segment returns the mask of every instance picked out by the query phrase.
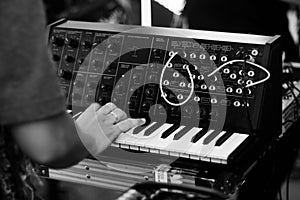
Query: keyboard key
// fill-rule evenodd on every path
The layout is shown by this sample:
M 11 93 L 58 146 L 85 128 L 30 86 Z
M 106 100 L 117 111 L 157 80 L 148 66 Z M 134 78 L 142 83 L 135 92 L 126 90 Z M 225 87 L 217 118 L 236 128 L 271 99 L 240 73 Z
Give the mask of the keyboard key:
M 146 146 L 150 148 L 154 148 L 158 150 L 164 150 L 167 145 L 173 141 L 173 139 L 174 135 L 184 128 L 184 126 L 180 126 L 180 127 L 170 134 L 168 137 L 164 138 L 162 136 L 164 132 L 162 131 L 159 137 L 157 137 L 147 143 Z
M 216 146 L 220 146 L 234 133 L 231 131 L 226 131 L 226 133 L 217 140 L 216 145 Z
M 147 147 L 147 146 L 153 139 L 154 141 L 161 137 L 162 133 L 170 127 L 172 126 L 172 124 L 164 123 L 165 124 L 161 124 L 161 126 L 160 126 L 149 135 L 147 136 L 145 136 L 145 134 L 142 136 L 137 138 L 133 141 L 134 145 L 142 147 Z M 146 131 L 152 128 L 150 126 L 150 128 L 146 130 Z M 153 127 L 156 125 L 152 126 Z
M 212 162 L 227 164 L 228 157 L 229 157 L 232 152 L 244 142 L 249 135 L 245 134 L 234 133 L 220 146 L 215 146 L 217 147 L 213 149 L 213 151 L 207 156 L 210 157 Z
M 135 128 L 134 127 L 133 134 L 136 135 L 148 126 L 141 125 L 143 126 L 139 126 Z
M 203 149 L 202 147 L 200 152 L 201 160 L 203 160 L 201 159 L 207 160 L 207 156 L 216 146 L 215 147 L 217 140 L 221 137 L 227 132 L 225 131 L 221 131 L 221 132 L 214 130 L 212 133 L 203 140 Z M 211 136 L 211 134 L 215 135 L 212 140 L 208 144 L 204 144 L 204 141 L 206 138 Z
M 208 129 L 202 129 L 193 137 L 191 142 L 195 143 L 205 135 L 208 131 Z
M 194 127 L 194 128 L 189 129 L 189 131 L 178 140 L 174 140 L 173 138 L 172 144 L 171 142 L 166 148 L 167 151 L 176 152 L 181 153 L 182 154 L 186 152 L 193 143 L 191 141 L 195 134 L 198 133 L 201 128 Z
M 162 135 L 162 138 L 166 138 L 181 126 L 177 124 L 174 124 L 166 130 L 164 132 Z
M 216 130 L 212 132 L 209 136 L 204 139 L 203 143 L 204 145 L 208 145 L 210 143 L 221 133 L 223 132 L 219 130 Z
M 198 141 L 194 142 L 192 142 L 189 148 L 185 153 L 190 155 L 191 156 L 189 157 L 194 159 L 194 155 L 195 157 L 200 159 L 200 154 L 201 150 L 203 147 L 204 146 L 203 143 L 204 138 L 211 134 L 214 130 L 207 130 L 209 131 L 205 132 L 204 136 L 199 139 Z
M 145 131 L 144 136 L 149 136 L 150 135 L 161 126 L 164 124 L 161 123 L 157 123 L 155 124 Z
M 173 139 L 175 140 L 179 140 L 180 139 L 187 133 L 191 130 L 191 127 L 185 126 L 179 131 L 179 132 L 175 134 Z

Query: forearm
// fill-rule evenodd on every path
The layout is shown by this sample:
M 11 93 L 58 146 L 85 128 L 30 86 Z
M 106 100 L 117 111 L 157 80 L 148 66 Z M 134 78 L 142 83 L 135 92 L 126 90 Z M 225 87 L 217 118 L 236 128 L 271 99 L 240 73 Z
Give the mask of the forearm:
M 17 142 L 22 150 L 34 160 L 40 163 L 48 166 L 54 168 L 62 168 L 70 166 L 78 162 L 88 155 L 88 153 L 86 149 L 83 145 L 77 133 L 73 119 L 69 115 L 65 113 L 48 119 L 46 120 L 38 121 L 30 123 L 17 125 L 12 128 L 12 132 Z

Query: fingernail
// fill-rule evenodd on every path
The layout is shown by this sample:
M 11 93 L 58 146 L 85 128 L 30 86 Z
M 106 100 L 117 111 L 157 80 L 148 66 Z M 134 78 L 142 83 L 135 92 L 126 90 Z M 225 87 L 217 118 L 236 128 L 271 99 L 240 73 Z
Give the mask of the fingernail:
M 143 124 L 146 122 L 146 119 L 142 118 L 141 120 Z

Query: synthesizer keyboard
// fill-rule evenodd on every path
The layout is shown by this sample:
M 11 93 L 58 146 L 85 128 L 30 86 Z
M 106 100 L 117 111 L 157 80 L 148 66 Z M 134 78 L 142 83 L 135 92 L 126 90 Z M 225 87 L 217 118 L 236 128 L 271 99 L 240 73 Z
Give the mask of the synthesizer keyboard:
M 270 143 L 280 134 L 282 116 L 281 87 L 281 54 L 280 37 L 180 29 L 149 27 L 70 21 L 63 21 L 50 27 L 49 42 L 61 87 L 66 97 L 67 108 L 75 115 L 81 112 L 92 102 L 97 102 L 102 105 L 111 101 L 133 118 L 142 117 L 147 119 L 146 125 L 138 127 L 120 135 L 102 155 L 101 162 L 89 157 L 77 165 L 64 170 L 49 169 L 48 176 L 57 179 L 111 188 L 124 191 L 135 183 L 147 180 L 161 182 L 171 179 L 173 175 L 182 176 L 181 184 L 196 186 L 205 183 L 225 193 L 233 192 L 268 148 Z M 155 169 L 162 164 L 171 166 L 168 177 L 163 176 Z M 43 174 L 47 176 L 47 169 Z
M 198 160 L 226 164 L 229 156 L 240 144 L 246 140 L 249 135 L 228 131 L 211 130 L 195 127 L 191 128 L 186 126 L 180 126 L 166 123 L 162 124 L 154 122 L 143 129 L 135 133 L 134 129 L 119 136 L 116 141 L 112 145 L 120 148 L 153 153 L 193 159 Z M 155 131 L 149 131 L 150 127 L 155 127 Z

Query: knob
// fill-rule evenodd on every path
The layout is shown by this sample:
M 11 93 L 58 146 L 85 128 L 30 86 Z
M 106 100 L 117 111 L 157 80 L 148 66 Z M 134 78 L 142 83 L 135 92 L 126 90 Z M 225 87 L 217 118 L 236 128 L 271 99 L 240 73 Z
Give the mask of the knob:
M 183 88 L 184 87 L 186 86 L 185 82 L 180 82 L 179 86 Z
M 236 101 L 232 104 L 236 107 L 238 107 L 242 104 L 238 101 Z
M 100 89 L 103 90 L 107 90 L 108 89 L 108 85 L 104 85 L 104 84 L 100 86 Z
M 244 80 L 242 79 L 238 79 L 237 83 L 240 85 L 242 85 L 244 82 Z
M 148 88 L 147 90 L 146 88 L 146 94 L 150 96 L 152 96 L 154 93 L 152 89 Z
M 205 54 L 202 54 L 198 57 L 202 60 L 204 60 L 206 58 Z
M 131 109 L 135 107 L 136 103 L 134 101 L 130 101 L 129 103 L 128 101 L 129 108 L 131 108 Z
M 75 61 L 75 58 L 74 57 L 69 55 L 65 55 L 65 57 L 64 58 L 66 62 L 71 63 Z
M 84 86 L 84 82 L 80 80 L 76 80 L 74 83 L 75 86 L 78 87 L 82 88 Z
M 53 61 L 57 62 L 60 61 L 60 56 L 56 54 L 52 54 L 54 55 L 52 57 Z
M 179 73 L 178 72 L 174 72 L 173 75 L 174 79 L 175 78 L 179 77 Z
M 237 88 L 236 91 L 237 94 L 242 94 L 242 89 L 241 88 Z
M 253 83 L 253 81 L 251 80 L 247 80 L 246 83 L 246 85 L 249 85 Z
M 83 58 L 81 58 L 77 60 L 77 63 L 81 65 L 84 61 L 86 59 Z
M 258 54 L 258 50 L 257 49 L 253 49 L 251 52 L 251 53 L 253 56 L 257 56 Z
M 158 76 L 151 74 L 148 79 L 149 79 L 150 82 L 154 82 L 155 83 L 157 79 L 157 77 Z
M 88 41 L 84 41 L 83 40 L 82 45 L 85 49 L 91 48 L 92 47 L 92 43 Z
M 183 98 L 183 95 L 181 94 L 180 94 L 176 97 L 180 100 L 184 99 Z
M 169 81 L 168 80 L 164 80 L 163 83 L 163 85 L 169 85 Z
M 216 98 L 212 98 L 211 101 L 212 104 L 216 104 L 217 103 L 217 99 Z
M 78 47 L 78 43 L 79 43 L 77 39 L 71 38 L 66 38 L 65 40 L 65 44 L 72 48 L 74 48 Z
M 214 75 L 212 78 L 212 82 L 216 82 L 218 80 L 217 76 Z
M 95 82 L 89 82 L 87 85 L 87 87 L 91 89 L 95 89 L 97 85 Z
M 72 99 L 75 100 L 81 100 L 82 96 L 81 95 L 77 93 L 73 93 L 72 95 Z
M 149 110 L 150 108 L 150 103 L 146 102 L 145 101 L 142 105 L 143 109 L 145 110 Z
M 255 75 L 254 71 L 250 70 L 252 71 L 248 71 L 248 73 L 247 73 L 249 77 L 253 77 Z
M 216 56 L 215 55 L 211 55 L 210 58 L 210 60 L 214 61 L 215 59 L 216 61 Z
M 206 90 L 207 89 L 207 85 L 203 84 L 199 87 L 203 90 Z
M 237 75 L 233 73 L 231 74 L 230 75 L 231 80 L 232 79 L 236 79 L 237 77 Z
M 63 69 L 59 69 L 58 72 L 58 76 L 59 76 L 67 80 L 71 80 L 72 78 L 72 71 Z
M 231 71 L 227 68 L 226 68 L 223 70 L 224 74 L 229 74 L 230 72 Z
M 226 88 L 226 92 L 231 93 L 233 92 L 233 89 L 231 87 L 227 87 L 229 88 Z
M 94 99 L 94 95 L 92 94 L 87 94 L 85 97 L 86 100 L 89 101 L 93 101 Z
M 161 50 L 159 49 L 154 49 L 153 48 L 152 53 L 154 57 L 158 57 L 158 56 L 162 55 Z
M 96 68 L 101 66 L 102 65 L 102 61 L 98 60 L 94 60 L 96 59 L 92 60 L 92 66 Z
M 196 96 L 195 98 L 194 96 L 194 101 L 199 102 L 200 101 L 200 97 Z
M 193 113 L 193 110 L 191 106 L 188 106 L 184 107 L 185 114 L 186 113 L 190 115 Z
M 227 56 L 222 56 L 221 59 L 222 62 L 226 62 L 227 60 Z
M 204 75 L 199 75 L 198 78 L 198 80 L 204 80 Z
M 106 98 L 105 100 L 105 97 L 100 97 L 98 100 L 99 104 L 102 105 L 106 104 L 108 102 Z
M 60 37 L 54 36 L 52 36 L 51 39 L 52 44 L 56 46 L 63 46 L 64 44 L 64 39 Z
M 196 54 L 195 53 L 191 53 L 190 56 L 191 60 L 192 59 L 196 58 Z
M 217 88 L 213 85 L 210 85 L 209 88 L 209 90 L 213 91 Z
M 132 78 L 135 82 L 137 82 L 141 81 L 141 76 L 138 74 L 134 74 Z

